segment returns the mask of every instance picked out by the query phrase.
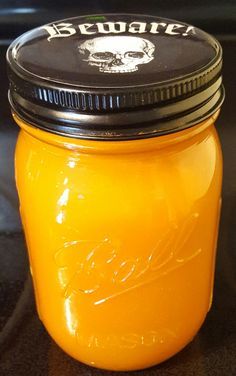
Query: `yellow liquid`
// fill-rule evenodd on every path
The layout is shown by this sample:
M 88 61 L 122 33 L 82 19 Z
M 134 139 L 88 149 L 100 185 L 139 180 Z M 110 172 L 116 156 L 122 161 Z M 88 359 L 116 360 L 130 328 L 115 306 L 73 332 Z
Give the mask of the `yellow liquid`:
M 124 370 L 141 369 L 161 362 L 175 354 L 191 341 L 203 322 L 211 303 L 214 272 L 215 248 L 218 229 L 222 173 L 221 151 L 214 124 L 217 114 L 203 123 L 186 130 L 169 135 L 142 140 L 104 142 L 98 141 L 78 140 L 49 133 L 25 124 L 14 114 L 15 120 L 21 128 L 16 150 L 16 178 L 22 217 L 29 253 L 39 316 L 53 339 L 71 356 L 90 365 L 111 370 Z

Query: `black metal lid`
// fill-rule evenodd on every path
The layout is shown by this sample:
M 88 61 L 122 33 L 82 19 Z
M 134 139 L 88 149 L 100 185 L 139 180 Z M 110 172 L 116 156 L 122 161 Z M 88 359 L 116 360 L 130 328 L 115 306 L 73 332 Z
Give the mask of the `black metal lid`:
M 22 35 L 12 43 L 7 52 L 8 72 L 10 82 L 9 99 L 13 110 L 23 119 L 33 125 L 52 132 L 79 138 L 100 139 L 128 139 L 150 137 L 177 131 L 191 126 L 211 116 L 221 105 L 224 97 L 221 77 L 222 51 L 219 43 L 213 37 L 199 29 L 181 22 L 150 16 L 126 14 L 105 14 L 79 17 L 58 21 L 35 29 Z

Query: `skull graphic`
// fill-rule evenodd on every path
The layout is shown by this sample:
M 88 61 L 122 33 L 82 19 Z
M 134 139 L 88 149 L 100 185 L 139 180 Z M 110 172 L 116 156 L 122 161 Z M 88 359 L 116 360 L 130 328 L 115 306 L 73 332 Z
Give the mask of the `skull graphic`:
M 89 56 L 83 61 L 87 61 L 89 65 L 99 66 L 99 72 L 108 73 L 124 73 L 133 72 L 138 70 L 138 65 L 149 63 L 153 58 L 155 47 L 153 43 L 148 40 L 139 37 L 127 36 L 109 36 L 105 37 L 99 37 L 85 41 L 79 47 L 79 53 Z

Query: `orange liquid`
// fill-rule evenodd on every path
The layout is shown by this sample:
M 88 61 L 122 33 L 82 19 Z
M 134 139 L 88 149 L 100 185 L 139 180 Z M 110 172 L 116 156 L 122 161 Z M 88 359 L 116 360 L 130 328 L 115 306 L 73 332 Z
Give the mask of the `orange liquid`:
M 174 134 L 142 140 L 107 142 L 78 140 L 49 133 L 27 125 L 14 115 L 16 121 L 21 128 L 16 150 L 16 178 L 22 217 L 29 253 L 39 316 L 53 339 L 71 356 L 90 365 L 111 370 L 124 370 L 141 369 L 161 362 L 175 354 L 191 341 L 203 322 L 211 303 L 214 270 L 215 246 L 217 238 L 222 176 L 222 165 L 220 145 L 213 123 L 217 115 L 194 127 Z

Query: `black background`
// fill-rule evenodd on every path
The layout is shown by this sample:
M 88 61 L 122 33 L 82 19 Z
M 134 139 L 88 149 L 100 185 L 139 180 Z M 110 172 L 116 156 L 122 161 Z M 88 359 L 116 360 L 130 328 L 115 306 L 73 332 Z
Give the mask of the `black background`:
M 18 204 L 13 174 L 14 147 L 18 131 L 11 118 L 7 98 L 7 89 L 8 85 L 6 77 L 5 56 L 6 47 L 12 39 L 28 29 L 50 21 L 77 15 L 117 11 L 143 13 L 177 19 L 197 26 L 215 35 L 222 43 L 224 54 L 224 82 L 226 90 L 226 99 L 217 126 L 223 148 L 224 162 L 223 201 L 218 250 L 213 307 L 199 333 L 191 344 L 180 353 L 168 361 L 149 370 L 133 372 L 132 375 L 161 376 L 175 375 L 180 376 L 232 376 L 236 375 L 236 198 L 236 133 L 235 108 L 236 86 L 235 74 L 236 64 L 236 1 L 189 1 L 185 0 L 173 1 L 105 1 L 20 1 L 0 1 L 0 80 L 1 84 L 0 97 L 0 331 L 0 376 L 31 376 L 126 375 L 121 373 L 111 373 L 93 369 L 76 362 L 60 350 L 49 337 L 39 320 L 35 311 L 34 302 L 31 285 L 27 278 L 28 268 L 24 242 L 18 212 Z
M 33 27 L 55 20 L 85 14 L 117 12 L 126 12 L 156 15 L 163 17 L 176 19 L 197 25 L 197 26 L 215 34 L 231 34 L 236 32 L 236 25 L 235 21 L 236 15 L 236 5 L 235 0 L 228 0 L 224 1 L 220 0 L 194 0 L 190 1 L 186 0 L 120 0 L 122 1 L 114 0 L 84 0 L 86 1 L 76 0 L 71 1 L 59 0 L 0 0 L 0 36 L 7 39 L 16 37 L 21 33 Z

